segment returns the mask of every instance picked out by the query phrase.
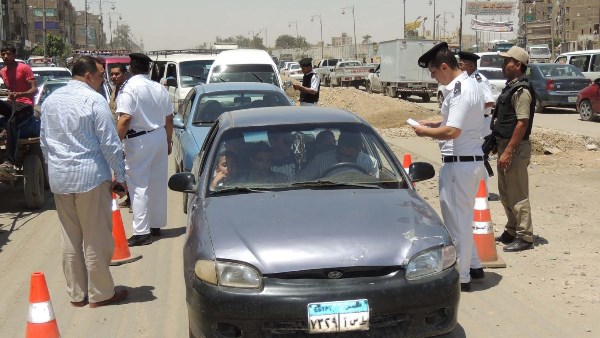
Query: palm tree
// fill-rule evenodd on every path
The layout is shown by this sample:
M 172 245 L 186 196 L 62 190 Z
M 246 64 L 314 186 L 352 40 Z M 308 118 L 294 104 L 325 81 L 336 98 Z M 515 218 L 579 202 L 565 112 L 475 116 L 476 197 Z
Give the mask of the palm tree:
M 368 34 L 362 37 L 363 40 L 362 41 L 363 44 L 371 43 L 371 40 L 372 36 Z

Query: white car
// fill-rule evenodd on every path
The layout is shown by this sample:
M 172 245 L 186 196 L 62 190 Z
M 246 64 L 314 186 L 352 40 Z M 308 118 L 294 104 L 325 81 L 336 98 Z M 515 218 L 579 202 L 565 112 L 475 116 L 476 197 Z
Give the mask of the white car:
M 304 74 L 302 73 L 301 66 L 297 63 L 294 63 L 290 64 L 287 70 L 284 70 L 284 75 L 296 80 L 300 80 L 302 79 Z
M 503 75 L 501 68 L 486 67 L 478 68 L 479 72 L 485 76 L 489 81 L 494 101 L 496 101 L 498 97 L 501 93 L 506 84 L 506 80 Z M 440 84 L 438 87 L 437 96 L 438 102 L 438 106 L 441 108 L 444 99 L 443 90 L 445 86 Z
M 66 78 L 71 78 L 72 75 L 70 70 L 68 68 L 58 67 L 31 67 L 35 77 L 36 83 L 38 86 L 47 80 L 51 79 Z

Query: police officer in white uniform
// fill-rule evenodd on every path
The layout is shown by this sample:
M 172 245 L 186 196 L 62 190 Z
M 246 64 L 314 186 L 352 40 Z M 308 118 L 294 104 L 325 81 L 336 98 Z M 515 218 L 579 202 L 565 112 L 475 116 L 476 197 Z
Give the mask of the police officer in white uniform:
M 490 127 L 492 116 L 492 109 L 495 105 L 495 101 L 492 93 L 491 86 L 488 79 L 482 74 L 481 74 L 477 68 L 477 60 L 481 57 L 476 54 L 462 51 L 458 53 L 459 57 L 459 66 L 461 70 L 467 72 L 468 75 L 476 80 L 483 92 L 485 105 L 484 106 L 484 128 L 482 138 L 488 135 L 492 132 Z
M 160 84 L 150 80 L 148 76 L 151 59 L 146 55 L 138 53 L 129 54 L 131 59 L 130 70 L 132 77 L 123 84 L 117 99 L 117 112 L 119 116 L 117 128 L 120 137 L 123 141 L 127 178 L 126 178 L 130 193 L 133 216 L 133 236 L 128 239 L 129 246 L 146 245 L 152 243 L 152 236 L 160 236 L 160 229 L 166 225 L 167 215 L 167 196 L 168 156 L 171 152 L 173 125 L 173 109 L 166 89 Z
M 418 136 L 426 136 L 439 140 L 442 158 L 442 165 L 439 176 L 440 205 L 444 222 L 455 240 L 459 257 L 458 268 L 462 291 L 470 291 L 470 267 L 472 256 L 476 251 L 472 233 L 473 213 L 477 189 L 480 181 L 485 175 L 481 138 L 483 122 L 483 96 L 476 80 L 460 70 L 456 58 L 444 42 L 435 46 L 419 58 L 418 65 L 429 69 L 431 76 L 446 87 L 445 98 L 441 109 L 442 121 L 419 121 L 421 125 L 413 128 Z

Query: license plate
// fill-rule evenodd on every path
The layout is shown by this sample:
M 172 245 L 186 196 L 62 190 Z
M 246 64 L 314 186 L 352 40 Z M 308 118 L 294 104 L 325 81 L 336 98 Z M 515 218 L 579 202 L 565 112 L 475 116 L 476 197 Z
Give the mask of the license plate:
M 568 102 L 571 103 L 575 103 L 577 98 L 576 96 L 571 96 L 569 97 L 568 98 Z
M 369 311 L 368 300 L 364 299 L 356 300 L 330 302 L 312 303 L 308 304 L 308 324 L 310 333 L 337 332 L 365 330 L 369 330 Z

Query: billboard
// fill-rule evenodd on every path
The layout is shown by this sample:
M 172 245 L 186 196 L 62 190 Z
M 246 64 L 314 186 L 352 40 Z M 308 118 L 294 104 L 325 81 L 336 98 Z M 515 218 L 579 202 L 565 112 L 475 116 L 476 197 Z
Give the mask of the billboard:
M 489 22 L 473 19 L 471 21 L 471 27 L 473 30 L 480 31 L 503 32 L 513 32 L 514 28 L 513 25 L 513 21 L 495 22 Z
M 478 1 L 466 1 L 466 7 L 465 14 L 468 15 L 510 15 L 514 14 L 516 5 L 515 1 L 484 1 L 486 2 Z

